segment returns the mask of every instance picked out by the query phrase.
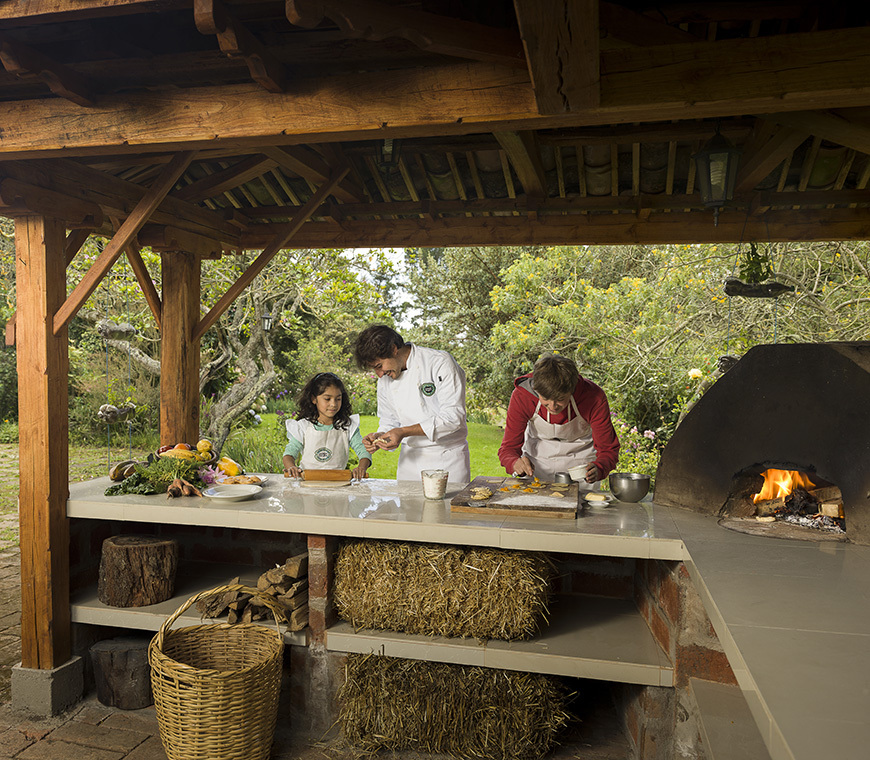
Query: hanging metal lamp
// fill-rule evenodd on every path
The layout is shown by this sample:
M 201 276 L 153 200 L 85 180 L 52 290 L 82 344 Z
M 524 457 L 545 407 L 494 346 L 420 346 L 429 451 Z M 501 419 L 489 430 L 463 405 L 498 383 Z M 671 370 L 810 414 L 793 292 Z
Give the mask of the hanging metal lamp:
M 735 188 L 741 150 L 734 146 L 721 134 L 717 125 L 716 134 L 692 157 L 695 161 L 697 181 L 703 204 L 714 211 L 714 225 L 718 224 L 719 211 L 733 198 Z

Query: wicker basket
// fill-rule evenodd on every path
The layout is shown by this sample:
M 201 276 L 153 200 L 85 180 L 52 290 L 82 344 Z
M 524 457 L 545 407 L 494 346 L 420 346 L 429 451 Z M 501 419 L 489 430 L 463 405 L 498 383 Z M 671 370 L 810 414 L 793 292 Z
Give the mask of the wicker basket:
M 269 757 L 276 723 L 284 645 L 278 622 L 284 615 L 270 598 L 242 585 L 224 585 L 193 596 L 165 621 L 149 645 L 152 687 L 162 743 L 169 760 L 265 760 Z M 200 599 L 234 590 L 257 595 L 259 603 L 266 605 L 274 615 L 276 631 L 260 624 L 206 624 L 170 630 L 177 618 Z

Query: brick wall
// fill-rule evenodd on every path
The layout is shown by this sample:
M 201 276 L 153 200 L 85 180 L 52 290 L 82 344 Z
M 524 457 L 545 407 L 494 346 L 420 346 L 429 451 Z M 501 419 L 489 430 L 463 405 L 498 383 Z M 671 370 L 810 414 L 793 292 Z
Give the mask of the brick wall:
M 553 580 L 552 589 L 554 593 L 563 594 L 573 593 L 627 599 L 632 597 L 634 589 L 635 559 L 607 557 L 591 555 L 553 554 L 551 556 L 556 566 L 556 576 Z
M 703 760 L 706 756 L 702 740 L 697 706 L 688 686 L 690 677 L 728 684 L 737 682 L 697 592 L 682 561 L 637 560 L 634 581 L 634 599 L 652 634 L 674 666 L 674 689 L 664 689 L 670 697 L 661 696 L 658 687 L 623 687 L 618 701 L 622 709 L 625 729 L 631 740 L 637 757 L 652 760 L 667 757 L 679 760 Z

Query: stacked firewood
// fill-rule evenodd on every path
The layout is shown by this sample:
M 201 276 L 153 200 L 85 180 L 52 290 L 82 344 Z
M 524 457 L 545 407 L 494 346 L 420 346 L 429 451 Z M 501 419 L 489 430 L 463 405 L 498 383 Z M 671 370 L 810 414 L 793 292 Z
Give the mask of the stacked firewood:
M 261 595 L 268 595 L 274 599 L 278 607 L 284 611 L 290 631 L 300 631 L 308 625 L 308 556 L 307 552 L 287 559 L 283 565 L 277 565 L 263 573 L 257 581 L 257 588 Z M 227 614 L 227 622 L 231 624 L 236 622 L 247 623 L 272 618 L 272 614 L 268 607 L 257 602 L 257 598 L 250 594 L 232 590 L 221 595 L 202 600 L 197 603 L 198 610 L 203 617 L 214 618 Z M 228 585 L 240 584 L 240 577 L 230 580 Z

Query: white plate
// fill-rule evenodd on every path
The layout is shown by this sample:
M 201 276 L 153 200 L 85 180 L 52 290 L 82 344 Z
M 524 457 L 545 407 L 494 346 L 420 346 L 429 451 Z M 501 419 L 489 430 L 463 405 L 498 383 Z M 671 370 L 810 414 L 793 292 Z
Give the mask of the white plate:
M 218 485 L 208 488 L 203 491 L 203 496 L 214 499 L 226 501 L 240 501 L 249 499 L 258 494 L 263 490 L 259 485 L 232 484 L 230 485 Z
M 588 499 L 590 493 L 582 494 L 586 503 L 592 506 L 599 505 L 603 505 L 611 503 L 614 499 L 613 494 L 602 492 L 595 492 L 595 494 L 604 497 L 603 499 Z

